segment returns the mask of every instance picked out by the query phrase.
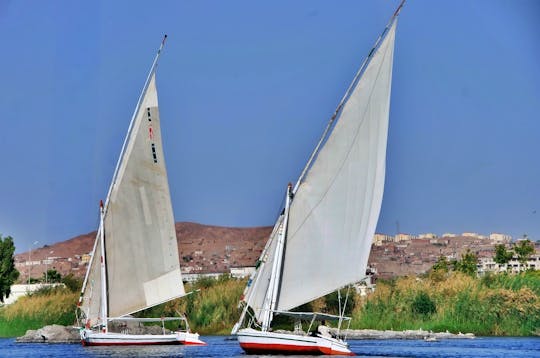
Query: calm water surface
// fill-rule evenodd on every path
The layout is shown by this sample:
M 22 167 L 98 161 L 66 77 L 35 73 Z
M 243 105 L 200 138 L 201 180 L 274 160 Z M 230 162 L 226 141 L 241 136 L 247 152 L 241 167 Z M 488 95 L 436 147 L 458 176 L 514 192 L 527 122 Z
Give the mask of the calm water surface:
M 483 357 L 498 358 L 529 357 L 540 358 L 540 337 L 532 338 L 484 338 L 480 337 L 472 340 L 443 340 L 436 342 L 426 342 L 419 340 L 349 340 L 351 350 L 361 357 Z M 216 336 L 201 337 L 207 342 L 209 346 L 166 346 L 132 347 L 83 347 L 77 344 L 16 344 L 13 339 L 0 339 L 0 357 L 187 357 L 250 357 L 243 353 L 236 340 L 232 340 L 228 337 Z

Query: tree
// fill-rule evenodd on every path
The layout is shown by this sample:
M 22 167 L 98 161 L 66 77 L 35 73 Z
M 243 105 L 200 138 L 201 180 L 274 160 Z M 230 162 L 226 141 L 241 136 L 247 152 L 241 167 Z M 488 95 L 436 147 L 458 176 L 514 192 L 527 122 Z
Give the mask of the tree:
M 4 298 L 8 298 L 11 293 L 10 289 L 12 284 L 16 281 L 19 276 L 19 272 L 16 269 L 14 263 L 14 255 L 15 247 L 13 242 L 13 238 L 9 236 L 2 238 L 2 235 L 0 233 L 0 302 L 4 302 Z
M 495 253 L 494 260 L 497 264 L 502 265 L 506 264 L 511 260 L 513 256 L 513 252 L 509 250 L 508 251 L 506 247 L 504 244 L 500 244 L 495 246 Z
M 82 284 L 82 280 L 76 277 L 71 273 L 62 278 L 61 282 L 72 292 L 77 292 L 81 290 Z
M 447 258 L 447 257 L 441 254 L 434 265 L 432 266 L 432 270 L 435 271 L 439 271 L 448 272 L 450 268 L 450 263 Z
M 461 255 L 461 259 L 455 262 L 455 271 L 460 271 L 468 275 L 472 276 L 476 276 L 477 270 L 477 265 L 478 259 L 476 254 L 468 249 L 467 251 Z
M 531 255 L 535 250 L 534 245 L 530 240 L 526 239 L 517 242 L 514 246 L 514 250 L 518 257 L 518 261 L 523 265 L 521 266 L 525 266 L 528 260 Z
M 57 283 L 61 281 L 61 274 L 54 269 L 48 269 L 46 273 L 43 273 L 43 280 L 44 282 L 46 278 L 47 283 L 48 282 L 53 283 Z
M 428 273 L 429 278 L 435 282 L 439 282 L 444 281 L 447 277 L 451 267 L 451 262 L 447 258 L 447 257 L 441 254 L 437 260 Z

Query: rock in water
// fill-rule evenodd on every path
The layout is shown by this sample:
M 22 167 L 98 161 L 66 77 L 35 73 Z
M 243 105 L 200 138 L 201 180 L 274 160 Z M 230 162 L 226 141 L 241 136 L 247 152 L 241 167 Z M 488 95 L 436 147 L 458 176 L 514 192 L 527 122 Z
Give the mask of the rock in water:
M 74 327 L 68 327 L 60 325 L 49 325 L 41 328 L 37 330 L 28 330 L 25 335 L 16 339 L 16 343 L 79 343 L 80 341 L 79 329 Z

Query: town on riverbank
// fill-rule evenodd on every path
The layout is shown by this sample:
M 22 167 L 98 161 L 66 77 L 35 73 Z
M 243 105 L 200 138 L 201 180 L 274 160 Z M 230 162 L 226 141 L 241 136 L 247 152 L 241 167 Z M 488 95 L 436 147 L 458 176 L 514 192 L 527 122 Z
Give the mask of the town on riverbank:
M 427 336 L 425 332 L 457 335 L 461 332 L 484 336 L 501 335 L 524 336 L 537 334 L 540 326 L 540 274 L 538 260 L 538 246 L 528 240 L 510 241 L 509 237 L 499 234 L 481 237 L 466 233 L 460 236 L 411 235 L 381 236 L 376 233 L 373 244 L 368 279 L 351 286 L 347 314 L 352 317 L 349 337 L 395 337 L 395 334 L 381 332 L 422 332 L 408 336 L 418 338 Z M 238 318 L 237 304 L 253 266 L 259 255 L 267 228 L 231 229 L 191 224 L 177 224 L 177 235 L 193 246 L 181 245 L 180 258 L 187 268 L 183 275 L 189 290 L 201 290 L 196 294 L 143 311 L 139 315 L 156 317 L 173 315 L 177 312 L 185 312 L 193 329 L 203 334 L 228 334 Z M 84 251 L 90 250 L 85 244 L 94 240 L 90 234 L 16 256 L 20 274 L 19 285 L 30 282 L 35 291 L 20 293 L 17 301 L 0 309 L 0 337 L 22 336 L 29 330 L 37 330 L 48 325 L 73 326 L 81 279 L 76 270 L 64 270 L 64 262 L 85 267 Z M 337 294 L 333 293 L 309 303 L 303 310 L 337 313 Z M 65 260 L 43 256 L 44 249 L 62 256 Z M 396 267 L 390 263 L 398 263 L 402 271 L 384 271 L 383 267 Z M 35 331 L 36 339 L 56 335 Z M 526 244 L 533 250 L 524 255 L 519 249 Z M 366 331 L 357 335 L 358 330 L 374 330 L 372 335 Z M 45 273 L 40 271 L 44 261 L 47 266 Z M 33 258 L 29 261 L 21 261 L 23 257 Z M 284 329 L 290 322 L 282 321 Z
M 462 254 L 469 250 L 477 256 L 478 273 L 506 271 L 515 273 L 528 269 L 540 269 L 540 242 L 530 240 L 526 237 L 514 238 L 502 233 L 491 233 L 486 235 L 473 232 L 465 232 L 460 234 L 450 233 L 437 234 L 433 233 L 408 234 L 400 233 L 393 235 L 378 233 L 374 235 L 372 247 L 368 263 L 369 271 L 377 278 L 389 279 L 400 276 L 425 274 L 435 263 L 441 255 L 446 257 L 449 261 L 458 260 Z M 177 222 L 176 230 L 183 280 L 189 282 L 204 277 L 217 277 L 223 274 L 229 274 L 237 278 L 247 277 L 254 271 L 256 263 L 270 233 L 272 227 L 236 228 L 224 227 L 185 222 Z M 70 275 L 80 278 L 84 277 L 89 263 L 96 232 L 91 232 L 50 245 L 41 245 L 36 241 L 34 246 L 29 250 L 15 255 L 15 266 L 20 273 L 19 280 L 21 284 L 47 281 L 46 270 L 53 269 L 63 276 Z M 495 260 L 497 245 L 502 245 L 509 249 L 517 243 L 527 241 L 533 245 L 533 249 L 523 261 L 517 254 L 510 256 L 506 263 L 498 264 Z

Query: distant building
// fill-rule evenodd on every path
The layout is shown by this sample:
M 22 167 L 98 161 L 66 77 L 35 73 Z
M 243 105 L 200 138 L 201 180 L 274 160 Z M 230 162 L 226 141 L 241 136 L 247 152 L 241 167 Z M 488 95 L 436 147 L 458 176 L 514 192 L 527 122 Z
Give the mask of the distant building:
M 393 240 L 393 236 L 389 235 L 376 233 L 373 238 L 373 244 L 376 246 L 381 246 L 383 243 L 388 242 L 392 242 Z
M 457 236 L 456 234 L 450 233 L 445 233 L 441 236 L 444 238 L 452 238 Z
M 420 239 L 436 239 L 438 236 L 436 234 L 432 233 L 426 233 L 422 234 L 419 234 L 418 237 Z
M 480 234 L 473 232 L 463 232 L 461 236 L 468 237 L 479 237 L 480 235 Z
M 400 233 L 399 233 L 395 235 L 394 240 L 396 242 L 409 241 L 418 237 L 415 235 Z
M 500 233 L 491 233 L 489 236 L 489 238 L 493 244 L 507 244 L 511 242 L 512 238 L 510 235 L 508 235 Z
M 506 264 L 499 264 L 493 261 L 493 257 L 481 258 L 477 266 L 479 274 L 482 274 L 488 272 L 499 272 L 518 273 L 524 271 L 528 269 L 535 270 L 540 270 L 540 255 L 536 254 L 531 256 L 525 265 L 521 265 L 516 256 L 515 256 Z
M 256 268 L 253 266 L 250 266 L 246 267 L 231 267 L 230 269 L 230 273 L 231 277 L 236 278 L 243 278 L 251 276 L 252 273 L 254 273 Z
M 85 264 L 89 263 L 91 258 L 91 254 L 83 254 L 81 258 L 81 264 Z

